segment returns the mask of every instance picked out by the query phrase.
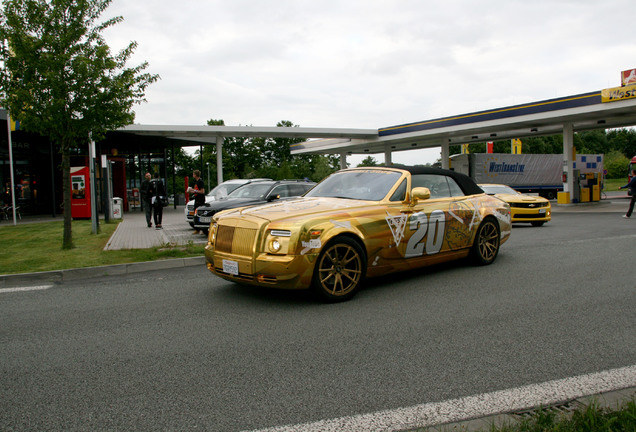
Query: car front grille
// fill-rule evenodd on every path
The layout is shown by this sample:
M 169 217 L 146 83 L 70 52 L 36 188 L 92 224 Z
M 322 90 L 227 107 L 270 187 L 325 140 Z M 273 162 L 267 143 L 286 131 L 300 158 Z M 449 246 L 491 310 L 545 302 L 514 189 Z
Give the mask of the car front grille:
M 202 210 L 200 207 L 197 211 L 198 216 L 201 217 L 209 217 L 214 216 L 215 212 L 216 211 L 211 209 L 209 210 Z
M 521 208 L 535 208 L 548 207 L 550 204 L 546 202 L 541 202 L 543 203 L 510 203 L 510 207 Z
M 254 243 L 256 237 L 257 229 L 222 225 L 217 226 L 215 249 L 218 251 L 243 256 L 252 256 Z

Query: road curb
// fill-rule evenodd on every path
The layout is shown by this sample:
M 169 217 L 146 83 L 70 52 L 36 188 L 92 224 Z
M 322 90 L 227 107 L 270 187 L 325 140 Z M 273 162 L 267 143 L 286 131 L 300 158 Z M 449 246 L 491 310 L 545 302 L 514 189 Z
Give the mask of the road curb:
M 199 257 L 182 258 L 113 265 L 90 267 L 28 273 L 0 275 L 0 288 L 28 284 L 57 283 L 108 276 L 132 274 L 149 271 L 170 269 L 173 268 L 181 268 L 205 264 L 205 257 L 201 256 Z
M 627 387 L 627 388 L 604 392 L 580 397 L 559 403 L 550 404 L 543 406 L 532 407 L 524 410 L 520 410 L 487 416 L 480 418 L 475 418 L 451 423 L 429 426 L 425 430 L 432 432 L 453 432 L 457 431 L 466 432 L 478 432 L 491 430 L 493 426 L 498 429 L 505 427 L 513 427 L 519 424 L 525 419 L 529 419 L 541 409 L 548 410 L 553 410 L 564 415 L 572 415 L 573 410 L 577 409 L 581 410 L 589 406 L 594 405 L 599 408 L 611 410 L 616 410 L 620 408 L 624 408 L 627 403 L 636 400 L 636 387 Z M 418 432 L 422 430 L 421 428 L 403 430 L 402 432 Z

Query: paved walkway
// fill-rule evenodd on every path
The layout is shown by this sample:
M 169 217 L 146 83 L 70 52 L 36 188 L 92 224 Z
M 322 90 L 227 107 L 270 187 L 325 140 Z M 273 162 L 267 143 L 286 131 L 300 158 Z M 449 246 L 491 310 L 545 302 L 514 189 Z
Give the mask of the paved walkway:
M 148 228 L 145 219 L 145 212 L 140 211 L 139 209 L 123 213 L 122 220 L 103 250 L 142 249 L 167 245 L 186 245 L 191 242 L 195 244 L 205 244 L 208 237 L 202 234 L 193 235 L 194 231 L 185 220 L 184 206 L 177 206 L 176 210 L 172 205 L 164 208 L 162 224 L 163 229 L 159 230 L 155 229 L 154 224 L 152 228 Z

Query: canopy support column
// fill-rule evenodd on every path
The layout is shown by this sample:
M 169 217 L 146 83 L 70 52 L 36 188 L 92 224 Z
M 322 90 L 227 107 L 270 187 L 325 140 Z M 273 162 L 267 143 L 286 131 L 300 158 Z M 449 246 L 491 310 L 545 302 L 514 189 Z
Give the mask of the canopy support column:
M 389 146 L 387 145 L 385 148 L 385 166 L 391 166 L 392 164 L 392 153 Z
M 450 167 L 450 154 L 449 156 L 450 149 L 450 145 L 447 143 L 442 143 L 441 146 L 441 167 L 444 169 L 449 169 Z
M 223 181 L 222 155 L 222 150 L 223 138 L 224 137 L 218 136 L 216 138 L 216 148 L 217 170 L 217 184 L 221 184 Z
M 563 125 L 563 171 L 566 176 L 566 181 L 563 182 L 564 192 L 569 192 L 569 198 L 568 203 L 573 202 L 574 194 L 574 160 L 573 127 L 571 123 L 567 123 Z

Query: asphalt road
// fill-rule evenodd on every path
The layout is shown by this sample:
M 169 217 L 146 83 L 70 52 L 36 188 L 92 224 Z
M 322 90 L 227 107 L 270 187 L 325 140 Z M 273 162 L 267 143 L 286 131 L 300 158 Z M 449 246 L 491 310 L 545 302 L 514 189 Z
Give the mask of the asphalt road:
M 59 284 L 38 291 L 0 292 L 0 430 L 184 430 L 235 431 L 301 423 L 440 401 L 627 366 L 636 365 L 636 293 L 633 273 L 636 220 L 625 220 L 615 213 L 555 213 L 553 221 L 540 228 L 514 226 L 511 240 L 503 246 L 496 262 L 485 268 L 456 263 L 417 272 L 374 280 L 350 302 L 332 305 L 319 304 L 304 292 L 283 292 L 240 287 L 212 276 L 204 267 L 178 271 L 171 270 Z

